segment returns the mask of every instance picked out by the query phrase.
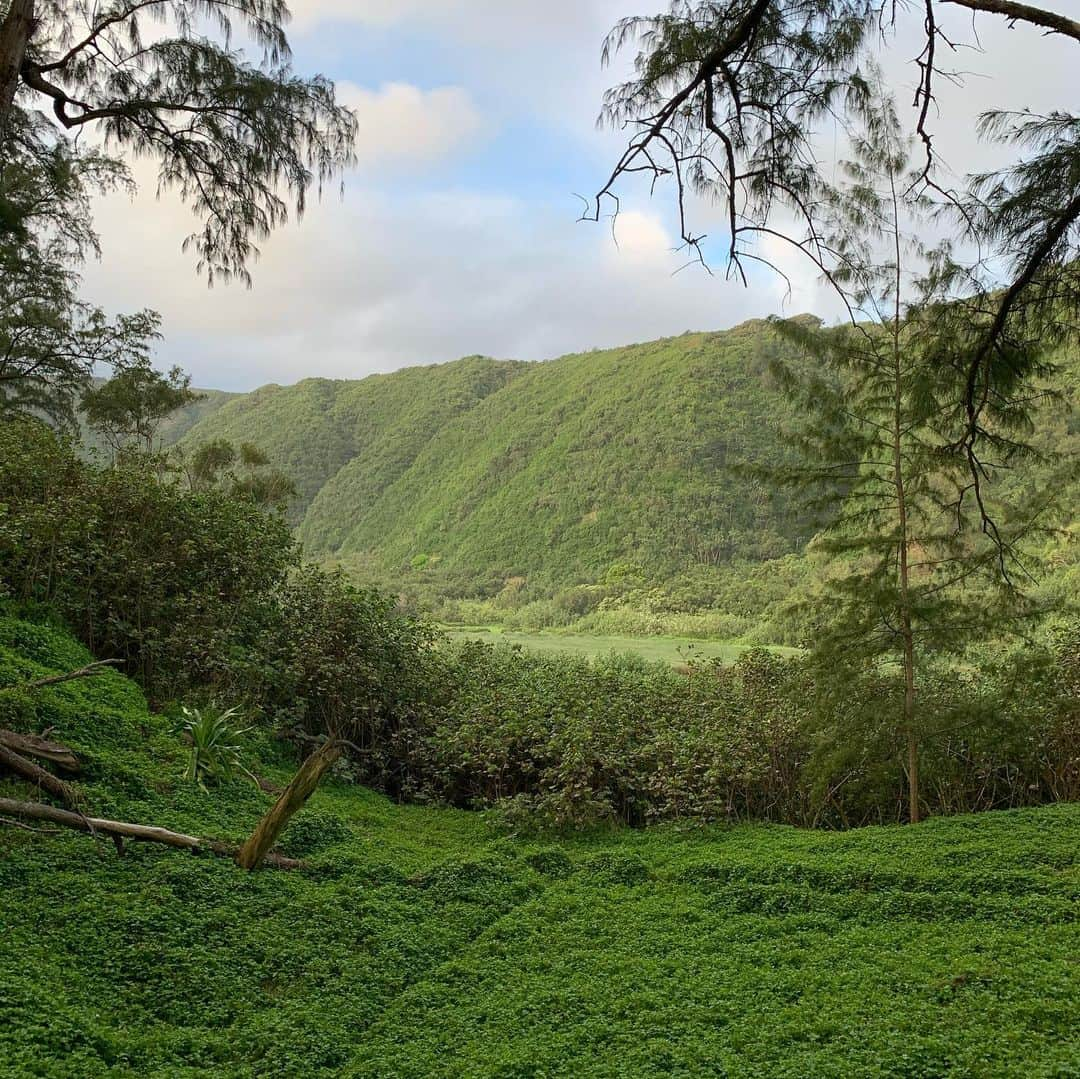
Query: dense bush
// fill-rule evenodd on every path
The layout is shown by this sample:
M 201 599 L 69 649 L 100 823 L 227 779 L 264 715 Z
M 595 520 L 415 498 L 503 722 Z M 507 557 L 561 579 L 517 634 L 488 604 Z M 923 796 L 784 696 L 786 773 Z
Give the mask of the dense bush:
M 902 819 L 905 777 L 894 725 L 899 687 L 892 673 L 857 674 L 829 691 L 805 663 L 756 650 L 729 668 L 699 664 L 688 675 L 626 656 L 588 661 L 471 643 L 450 645 L 380 592 L 355 588 L 341 575 L 302 565 L 282 518 L 219 492 L 192 492 L 157 475 L 152 459 L 132 457 L 106 469 L 86 462 L 40 424 L 17 422 L 0 426 L 0 584 L 17 603 L 47 605 L 99 656 L 119 657 L 154 698 L 214 698 L 304 742 L 332 733 L 349 739 L 352 777 L 400 797 L 498 809 L 515 827 L 751 818 L 837 826 Z M 987 647 L 967 665 L 925 671 L 920 681 L 925 802 L 928 812 L 956 812 L 1080 797 L 1080 718 L 1076 709 L 1078 637 L 1064 629 L 1053 643 Z M 23 705 L 13 696 L 3 704 L 16 720 Z M 602 603 L 585 617 L 603 616 Z
M 476 807 L 495 805 L 506 822 L 518 829 L 686 819 L 759 819 L 844 826 L 905 819 L 904 749 L 893 729 L 899 681 L 887 672 L 852 684 L 842 699 L 820 701 L 806 663 L 759 650 L 746 653 L 732 666 L 704 665 L 685 677 L 664 665 L 618 656 L 595 660 L 533 654 L 512 647 L 466 642 L 441 650 L 446 693 L 427 713 L 431 720 L 395 748 L 407 771 L 404 794 Z M 1075 702 L 1076 646 L 1029 646 L 1021 653 L 995 652 L 981 658 L 980 674 L 949 667 L 927 674 L 922 702 L 925 716 L 923 763 L 927 809 L 934 813 L 1012 807 L 1080 796 L 1080 721 Z
M 353 589 L 342 577 L 299 566 L 299 550 L 282 516 L 219 490 L 195 491 L 161 476 L 154 457 L 132 454 L 105 468 L 79 458 L 72 446 L 35 421 L 0 424 L 0 591 L 19 604 L 46 607 L 58 614 L 98 657 L 119 658 L 156 700 L 182 695 L 215 696 L 255 712 L 271 722 L 315 734 L 336 731 L 382 753 L 382 736 L 413 715 L 425 695 L 424 660 L 431 634 L 422 624 L 398 614 L 394 600 L 378 592 Z M 372 757 L 372 776 L 389 770 Z
M 403 783 L 399 750 L 425 722 L 429 705 L 440 692 L 441 669 L 432 650 L 435 634 L 427 624 L 399 615 L 393 599 L 381 592 L 353 587 L 343 575 L 308 566 L 291 575 L 276 593 L 273 617 L 268 620 L 252 653 L 254 661 L 247 696 L 260 701 L 277 726 L 299 730 L 311 737 L 333 732 L 351 741 L 357 777 L 395 793 Z
M 136 455 L 121 458 L 114 467 L 103 468 L 79 459 L 73 448 L 38 422 L 14 421 L 0 424 L 0 584 L 15 601 L 46 605 L 57 611 L 96 655 L 120 659 L 157 698 L 223 679 L 233 651 L 249 638 L 264 617 L 267 600 L 295 560 L 295 548 L 286 524 L 277 516 L 218 492 L 192 493 L 160 479 L 152 459 Z

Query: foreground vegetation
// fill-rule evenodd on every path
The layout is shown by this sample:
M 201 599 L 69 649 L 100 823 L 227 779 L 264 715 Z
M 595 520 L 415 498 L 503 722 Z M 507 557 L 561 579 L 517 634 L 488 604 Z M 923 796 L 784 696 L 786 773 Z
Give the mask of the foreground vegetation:
M 514 828 L 588 827 L 599 823 L 750 819 L 845 826 L 905 819 L 905 743 L 894 721 L 904 682 L 888 664 L 852 670 L 838 686 L 801 659 L 752 649 L 730 666 L 693 660 L 688 676 L 634 656 L 575 657 L 472 642 L 443 642 L 434 628 L 400 612 L 392 598 L 301 563 L 297 546 L 279 515 L 229 489 L 190 489 L 161 476 L 157 459 L 129 455 L 106 467 L 89 463 L 40 424 L 27 420 L 0 426 L 0 583 L 10 599 L 10 617 L 37 611 L 66 624 L 98 658 L 120 660 L 156 703 L 239 708 L 245 724 L 308 748 L 329 738 L 348 741 L 353 777 L 394 797 L 471 808 L 495 807 Z M 929 813 L 1011 808 L 1078 796 L 1077 633 L 1065 620 L 1018 645 L 992 641 L 925 666 L 918 728 L 924 781 L 919 805 Z
M 15 1076 L 186 1075 L 525 1076 L 1068 1076 L 1080 1069 L 1080 932 L 1076 919 L 1080 880 L 1080 807 L 1066 805 L 843 833 L 813 833 L 772 825 L 594 832 L 572 838 L 514 838 L 477 813 L 400 805 L 356 786 L 342 770 L 317 793 L 286 834 L 285 850 L 309 863 L 302 871 L 244 874 L 228 861 L 133 844 L 120 859 L 110 844 L 71 834 L 46 836 L 0 826 L 0 1074 Z M 95 806 L 125 817 L 239 841 L 271 800 L 243 777 L 207 790 L 184 778 L 188 750 L 169 718 L 148 712 L 140 690 L 118 672 L 44 689 L 31 706 L 6 693 L 5 721 L 53 728 L 86 762 L 80 787 Z M 11 683 L 78 665 L 87 654 L 60 630 L 7 618 L 0 626 L 0 682 Z M 283 783 L 294 765 L 289 749 L 257 729 L 243 737 L 245 757 L 262 779 Z

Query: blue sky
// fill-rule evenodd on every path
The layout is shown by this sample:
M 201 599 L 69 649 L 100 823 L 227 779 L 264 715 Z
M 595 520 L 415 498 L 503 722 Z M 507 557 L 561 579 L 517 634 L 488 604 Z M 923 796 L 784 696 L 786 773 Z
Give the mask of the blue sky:
M 179 247 L 190 225 L 186 210 L 169 197 L 155 200 L 153 172 L 145 162 L 135 168 L 143 192 L 133 201 L 114 195 L 97 205 L 104 257 L 85 274 L 88 294 L 114 311 L 150 306 L 164 317 L 160 364 L 180 363 L 200 385 L 239 390 L 311 376 L 349 377 L 479 353 L 530 360 L 701 329 L 715 329 L 782 310 L 834 314 L 834 305 L 808 268 L 781 254 L 796 289 L 763 272 L 746 288 L 695 267 L 674 275 L 686 258 L 675 253 L 671 197 L 628 188 L 614 242 L 610 224 L 581 223 L 579 194 L 589 195 L 603 182 L 622 144 L 617 134 L 594 127 L 603 89 L 622 73 L 600 69 L 600 41 L 617 18 L 638 11 L 630 0 L 295 0 L 291 38 L 298 71 L 324 73 L 338 82 L 340 96 L 356 109 L 361 128 L 358 166 L 346 177 L 344 199 L 333 192 L 265 244 L 250 292 L 236 285 L 207 288 Z M 942 125 L 957 173 L 986 163 L 971 136 L 971 115 L 1010 86 L 1004 76 L 1026 51 L 1037 57 L 1020 103 L 1042 108 L 1067 98 L 1070 77 L 1065 50 L 1033 35 L 1008 35 L 1007 27 L 979 25 L 986 55 L 964 59 L 982 74 L 947 100 Z M 714 208 L 700 206 L 695 226 L 722 239 L 722 224 Z M 910 71 L 898 63 L 894 73 L 901 88 Z M 894 55 L 907 58 L 904 40 Z

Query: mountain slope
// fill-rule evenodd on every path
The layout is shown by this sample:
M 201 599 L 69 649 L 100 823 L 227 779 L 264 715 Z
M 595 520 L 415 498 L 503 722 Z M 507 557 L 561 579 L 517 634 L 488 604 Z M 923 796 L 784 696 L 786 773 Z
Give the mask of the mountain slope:
M 269 386 L 231 402 L 187 432 L 187 443 L 222 437 L 255 442 L 299 484 L 298 532 L 311 556 L 340 558 L 365 568 L 376 579 L 399 586 L 423 582 L 437 593 L 488 596 L 514 581 L 539 595 L 628 573 L 652 584 L 696 568 L 776 557 L 798 549 L 814 530 L 814 522 L 799 521 L 789 502 L 723 466 L 739 462 L 773 461 L 785 453 L 773 433 L 788 407 L 767 376 L 768 359 L 779 343 L 767 324 L 758 320 L 722 333 L 699 333 L 616 349 L 572 355 L 544 363 L 506 363 L 477 357 L 350 382 L 307 380 L 290 387 Z
M 214 438 L 253 442 L 268 454 L 273 464 L 286 472 L 297 486 L 299 496 L 293 510 L 296 521 L 301 521 L 316 495 L 350 460 L 364 461 L 365 481 L 356 492 L 359 503 L 342 507 L 340 521 L 325 522 L 326 536 L 315 534 L 315 547 L 324 552 L 337 542 L 337 530 L 347 527 L 353 513 L 405 469 L 435 431 L 460 412 L 466 411 L 514 377 L 525 365 L 473 357 L 448 364 L 405 369 L 390 375 L 375 375 L 359 381 L 308 379 L 289 387 L 269 385 L 234 400 L 188 432 L 184 442 L 193 444 Z
M 792 453 L 781 432 L 791 424 L 792 407 L 769 375 L 769 362 L 784 345 L 768 322 L 752 321 L 724 332 L 698 333 L 532 364 L 475 357 L 353 381 L 306 380 L 290 387 L 269 386 L 229 401 L 191 427 L 183 440 L 190 445 L 215 436 L 256 443 L 297 483 L 300 493 L 292 517 L 310 558 L 343 563 L 354 575 L 439 607 L 447 600 L 486 598 L 512 610 L 536 600 L 556 600 L 562 615 L 582 615 L 605 598 L 634 592 L 638 609 L 674 611 L 713 609 L 746 619 L 783 598 L 803 569 L 784 557 L 798 553 L 824 523 L 800 511 L 798 495 L 771 491 L 736 466 L 748 464 L 784 465 Z M 1073 454 L 1079 442 L 1075 422 L 1047 413 L 1036 437 L 1044 449 Z M 1076 379 L 1076 360 L 1069 359 L 1060 384 L 1071 395 Z M 1013 486 L 1026 486 L 1027 472 Z
M 387 570 L 404 571 L 417 560 L 452 578 L 487 573 L 490 585 L 521 576 L 548 587 L 598 580 L 619 562 L 640 563 L 650 578 L 694 564 L 779 555 L 798 546 L 797 526 L 784 503 L 720 467 L 732 459 L 759 460 L 775 454 L 768 424 L 783 407 L 763 370 L 772 337 L 758 324 L 724 334 L 698 334 L 627 348 L 570 356 L 534 366 L 434 437 L 408 470 L 373 503 L 361 505 L 341 493 L 351 472 L 363 464 L 353 461 L 315 498 L 300 533 L 317 549 L 324 520 L 341 518 L 345 506 L 356 515 L 334 554 L 373 553 Z

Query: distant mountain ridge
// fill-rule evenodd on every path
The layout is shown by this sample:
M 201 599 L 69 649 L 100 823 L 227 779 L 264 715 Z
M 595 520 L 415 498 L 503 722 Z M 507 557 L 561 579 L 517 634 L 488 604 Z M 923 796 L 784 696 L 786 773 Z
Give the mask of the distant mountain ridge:
M 637 345 L 570 355 L 546 362 L 501 361 L 478 356 L 356 380 L 309 379 L 233 397 L 201 416 L 177 441 L 191 444 L 219 437 L 255 443 L 298 484 L 294 521 L 309 556 L 352 561 L 386 584 L 422 580 L 449 594 L 491 595 L 519 580 L 546 594 L 628 571 L 658 582 L 689 568 L 776 557 L 797 550 L 812 535 L 813 524 L 798 519 L 788 501 L 723 468 L 732 461 L 772 461 L 783 454 L 774 432 L 788 407 L 766 371 L 779 339 L 766 322 L 758 320 L 719 333 L 694 333 Z
M 735 465 L 784 464 L 794 458 L 781 432 L 791 419 L 791 406 L 769 375 L 770 360 L 787 347 L 766 320 L 753 320 L 723 332 L 697 333 L 537 362 L 497 360 L 479 356 L 354 380 L 312 379 L 207 401 L 192 423 L 176 422 L 170 440 L 192 445 L 215 437 L 252 442 L 293 479 L 300 493 L 291 514 L 309 558 L 344 563 L 356 576 L 435 603 L 472 597 L 504 600 L 508 606 L 561 596 L 571 606 L 582 589 L 629 582 L 646 604 L 652 587 L 682 610 L 709 607 L 722 592 L 729 610 L 737 603 L 746 570 L 800 552 L 824 523 L 800 510 L 801 499 L 770 490 Z M 1052 443 L 1075 442 L 1073 427 L 1054 422 Z

